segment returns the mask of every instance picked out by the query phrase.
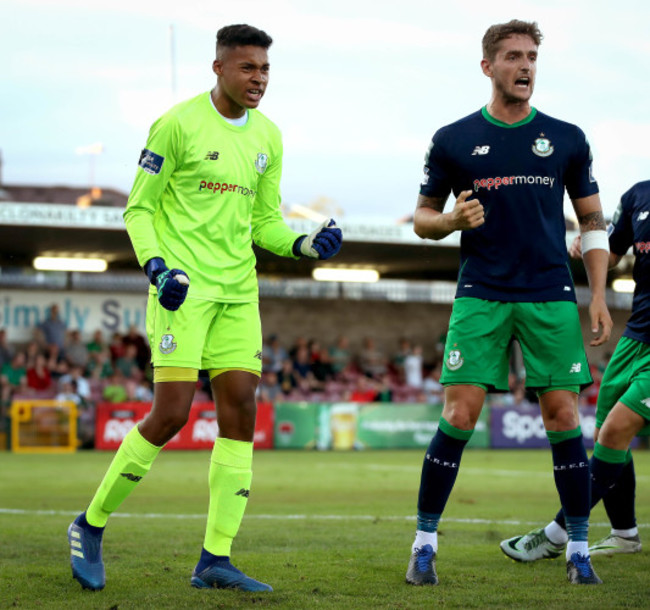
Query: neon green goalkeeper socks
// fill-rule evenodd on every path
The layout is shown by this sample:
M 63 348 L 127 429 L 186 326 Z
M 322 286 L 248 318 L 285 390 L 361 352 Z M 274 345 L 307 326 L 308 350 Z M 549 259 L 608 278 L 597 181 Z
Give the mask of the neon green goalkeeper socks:
M 222 438 L 217 438 L 212 452 L 209 476 L 210 494 L 209 510 L 204 543 L 204 548 L 214 555 L 229 556 L 232 542 L 238 531 L 246 508 L 252 476 L 253 443 Z
M 142 478 L 149 470 L 156 457 L 162 448 L 149 443 L 140 433 L 136 424 L 124 438 L 108 470 L 86 512 L 86 519 L 91 526 L 104 527 L 111 513 L 115 511 L 131 492 Z

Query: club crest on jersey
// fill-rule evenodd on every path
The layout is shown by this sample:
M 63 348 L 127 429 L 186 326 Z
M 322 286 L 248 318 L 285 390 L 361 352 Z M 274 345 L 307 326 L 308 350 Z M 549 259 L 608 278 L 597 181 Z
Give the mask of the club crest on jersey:
M 554 148 L 551 144 L 549 139 L 545 138 L 544 134 L 540 134 L 540 137 L 536 139 L 532 147 L 532 152 L 538 156 L 543 157 L 547 157 L 553 154 Z
M 268 155 L 264 153 L 258 153 L 257 158 L 255 162 L 255 168 L 260 174 L 264 173 L 267 167 L 268 163 Z
M 447 367 L 451 370 L 456 370 L 460 368 L 464 363 L 464 359 L 461 354 L 460 350 L 450 350 L 446 363 Z
M 173 334 L 164 334 L 161 339 L 161 341 L 159 345 L 159 349 L 162 354 L 169 354 L 173 352 L 177 348 L 177 344 L 174 340 Z

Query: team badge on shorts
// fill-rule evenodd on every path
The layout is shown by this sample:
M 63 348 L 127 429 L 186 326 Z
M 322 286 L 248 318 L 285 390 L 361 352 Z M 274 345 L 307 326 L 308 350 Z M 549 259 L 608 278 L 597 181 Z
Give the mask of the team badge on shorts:
M 174 340 L 173 334 L 166 334 L 162 336 L 162 338 L 159 347 L 160 352 L 163 354 L 169 354 L 173 352 L 177 348 L 177 344 Z
M 548 139 L 544 137 L 544 134 L 540 134 L 540 138 L 536 139 L 532 147 L 532 152 L 538 156 L 543 157 L 547 157 L 553 154 L 554 148 Z
M 461 354 L 460 350 L 450 350 L 446 363 L 447 368 L 453 371 L 458 369 L 464 364 L 464 360 Z
M 264 153 L 258 153 L 257 158 L 255 162 L 255 168 L 260 174 L 264 173 L 267 167 L 268 163 L 268 155 Z

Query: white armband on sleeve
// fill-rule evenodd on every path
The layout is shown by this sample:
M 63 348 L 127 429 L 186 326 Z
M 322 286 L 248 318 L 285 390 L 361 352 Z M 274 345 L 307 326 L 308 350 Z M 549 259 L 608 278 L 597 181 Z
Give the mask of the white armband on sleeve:
M 581 238 L 581 249 L 583 255 L 590 250 L 595 249 L 601 249 L 607 252 L 610 251 L 607 231 L 603 230 L 593 230 L 582 233 Z

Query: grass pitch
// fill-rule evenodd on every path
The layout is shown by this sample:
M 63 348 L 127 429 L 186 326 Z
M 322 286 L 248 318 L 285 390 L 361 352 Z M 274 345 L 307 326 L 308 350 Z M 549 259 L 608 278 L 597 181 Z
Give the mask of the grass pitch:
M 85 592 L 71 576 L 66 531 L 69 522 L 86 506 L 112 458 L 112 453 L 82 452 L 72 455 L 16 455 L 0 451 L 0 608 L 95 608 L 108 610 L 150 608 L 307 608 L 532 608 L 648 608 L 650 587 L 650 451 L 636 451 L 637 515 L 646 550 L 640 554 L 592 560 L 603 586 L 569 586 L 563 558 L 522 565 L 508 560 L 498 548 L 499 541 L 550 521 L 557 508 L 549 451 L 499 451 L 467 450 L 441 525 L 438 563 L 439 587 L 412 587 L 403 583 L 415 527 L 414 516 L 423 451 L 312 452 L 260 451 L 255 454 L 253 486 L 247 512 L 233 548 L 233 562 L 248 574 L 271 584 L 276 591 L 269 594 L 249 594 L 233 591 L 192 589 L 188 580 L 201 550 L 207 506 L 208 452 L 163 452 L 139 487 L 110 520 L 103 542 L 108 584 L 103 592 Z M 610 531 L 601 504 L 592 512 L 591 542 Z

